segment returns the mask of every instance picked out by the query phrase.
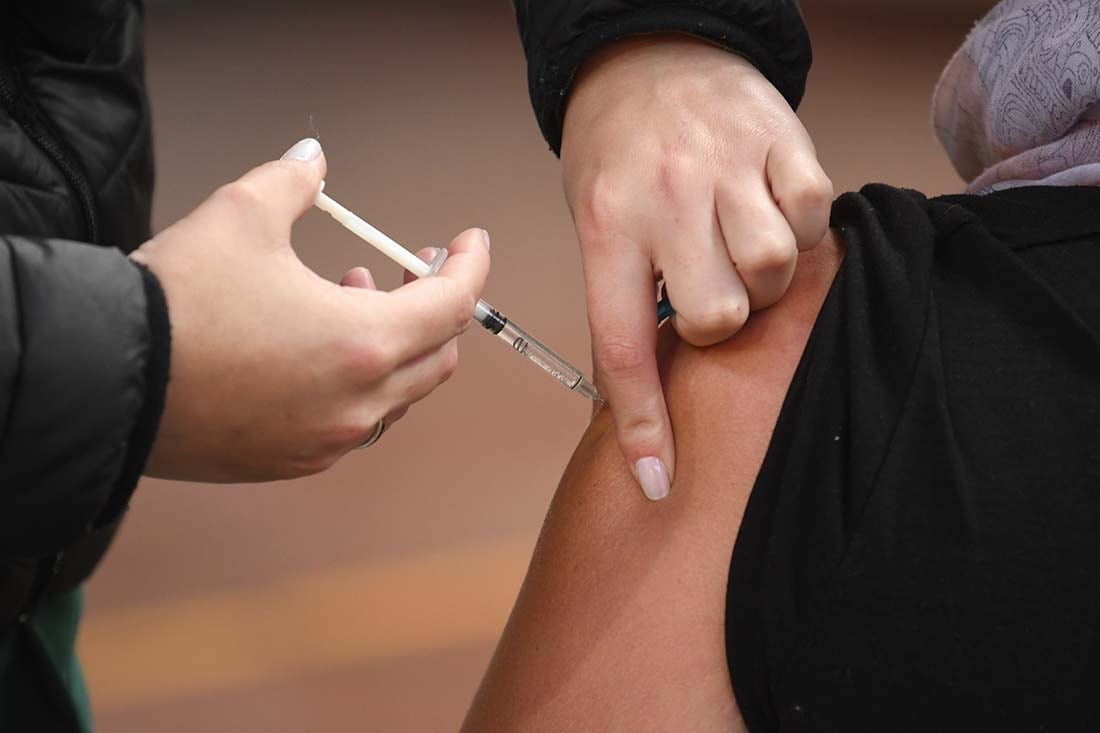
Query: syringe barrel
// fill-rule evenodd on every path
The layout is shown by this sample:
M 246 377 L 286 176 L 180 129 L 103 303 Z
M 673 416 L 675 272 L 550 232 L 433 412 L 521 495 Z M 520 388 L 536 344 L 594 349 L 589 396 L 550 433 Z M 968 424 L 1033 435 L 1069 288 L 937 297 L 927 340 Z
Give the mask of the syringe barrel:
M 585 379 L 583 373 L 564 360 L 544 344 L 496 310 L 483 299 L 476 304 L 474 317 L 485 329 L 496 335 L 507 343 L 518 353 L 522 355 L 559 381 L 565 387 L 589 399 L 603 401 L 595 387 Z
M 514 323 L 505 321 L 503 328 L 497 333 L 498 337 L 509 343 L 513 349 L 546 371 L 572 391 L 583 378 L 583 374 L 556 354 L 546 346 Z

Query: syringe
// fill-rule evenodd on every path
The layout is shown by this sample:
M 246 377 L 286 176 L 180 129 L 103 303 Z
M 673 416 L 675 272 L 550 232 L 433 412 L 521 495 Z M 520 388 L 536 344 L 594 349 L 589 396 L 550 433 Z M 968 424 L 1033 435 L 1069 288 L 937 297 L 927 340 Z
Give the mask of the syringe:
M 530 334 L 509 320 L 485 301 L 480 299 L 475 307 L 473 318 L 486 329 L 506 342 L 516 351 L 541 368 L 567 388 L 589 399 L 603 401 L 593 384 L 586 379 L 582 373 Z M 322 192 L 318 193 L 314 203 L 317 207 L 330 215 L 347 229 L 417 277 L 434 275 L 433 265 L 422 261 L 411 252 L 324 193 L 322 183 Z M 441 259 L 434 263 L 435 269 L 442 263 Z

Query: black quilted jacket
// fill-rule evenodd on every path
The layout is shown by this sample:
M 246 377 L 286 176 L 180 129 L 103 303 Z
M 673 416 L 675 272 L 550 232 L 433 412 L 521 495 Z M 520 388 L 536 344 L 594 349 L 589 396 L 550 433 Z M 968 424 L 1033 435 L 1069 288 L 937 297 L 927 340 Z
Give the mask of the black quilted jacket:
M 0 6 L 0 131 L 0 632 L 43 595 L 75 585 L 88 574 L 105 548 L 143 468 L 162 408 L 168 367 L 169 333 L 164 299 L 155 277 L 123 256 L 148 238 L 153 172 L 149 109 L 144 85 L 141 6 L 137 0 L 8 0 Z
M 812 57 L 809 39 L 797 0 L 515 0 L 514 4 L 527 61 L 530 96 L 542 131 L 555 153 L 560 152 L 563 118 L 569 89 L 581 64 L 603 45 L 623 37 L 656 32 L 681 32 L 693 35 L 746 57 L 774 84 L 794 109 L 800 103 Z

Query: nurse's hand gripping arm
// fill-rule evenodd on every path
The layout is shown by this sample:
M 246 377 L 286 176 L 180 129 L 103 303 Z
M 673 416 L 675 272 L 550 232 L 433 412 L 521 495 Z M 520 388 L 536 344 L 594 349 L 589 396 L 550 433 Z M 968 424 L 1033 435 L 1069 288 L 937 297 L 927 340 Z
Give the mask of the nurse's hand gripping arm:
M 164 413 L 146 471 L 153 476 L 208 481 L 257 481 L 295 477 L 323 470 L 370 435 L 379 418 L 391 422 L 451 375 L 457 363 L 456 336 L 466 328 L 489 271 L 488 243 L 483 229 L 469 229 L 450 243 L 450 256 L 436 277 L 416 281 L 390 292 L 375 291 L 369 273 L 358 267 L 347 274 L 339 286 L 318 276 L 299 260 L 291 246 L 291 225 L 311 207 L 325 172 L 325 159 L 316 141 L 302 141 L 281 160 L 263 165 L 220 189 L 184 219 L 157 235 L 131 256 L 154 271 L 164 289 L 172 325 L 171 374 Z
M 625 457 L 649 498 L 662 498 L 675 470 L 675 446 L 656 364 L 655 283 L 661 277 L 676 313 L 671 324 L 687 342 L 700 347 L 726 339 L 742 327 L 750 311 L 773 305 L 790 285 L 798 252 L 814 247 L 825 234 L 833 191 L 808 135 L 787 101 L 758 69 L 741 57 L 689 36 L 667 34 L 625 39 L 607 47 L 586 62 L 573 85 L 565 115 L 562 154 L 564 188 L 580 240 L 598 384 L 613 413 L 617 437 Z

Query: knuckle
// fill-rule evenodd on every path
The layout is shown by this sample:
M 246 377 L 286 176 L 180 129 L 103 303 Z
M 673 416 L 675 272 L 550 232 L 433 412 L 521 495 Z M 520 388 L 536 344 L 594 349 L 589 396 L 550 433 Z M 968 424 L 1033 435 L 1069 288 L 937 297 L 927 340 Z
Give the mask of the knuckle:
M 436 278 L 441 303 L 446 315 L 450 317 L 455 335 L 465 330 L 473 314 L 476 303 L 476 299 L 470 291 L 454 280 L 449 278 Z
M 421 374 L 408 381 L 400 387 L 396 396 L 395 407 L 405 409 L 429 395 L 441 382 L 434 373 Z
M 403 408 L 407 409 L 408 407 L 422 399 L 430 393 L 434 386 L 421 379 L 404 384 L 396 393 L 394 403 L 395 407 Z
M 387 344 L 387 340 L 383 338 L 361 338 L 346 346 L 347 358 L 352 372 L 374 379 L 380 378 L 391 372 L 398 365 L 398 355 L 393 347 Z
M 619 229 L 628 205 L 628 199 L 624 195 L 622 186 L 608 176 L 601 176 L 592 181 L 582 192 L 574 212 L 577 228 L 582 237 L 601 237 Z
M 744 258 L 737 263 L 737 268 L 740 272 L 750 275 L 762 273 L 768 273 L 785 270 L 794 262 L 797 256 L 797 249 L 793 244 L 782 238 L 774 237 L 769 237 L 758 242 Z
M 619 418 L 619 438 L 625 448 L 639 450 L 644 454 L 652 453 L 659 447 L 665 426 L 664 420 L 658 415 L 651 412 L 642 412 Z
M 647 352 L 638 342 L 622 337 L 606 337 L 596 339 L 594 350 L 600 371 L 613 378 L 629 375 L 635 373 L 645 366 L 648 361 L 654 358 L 653 354 Z
M 745 299 L 736 296 L 711 300 L 696 312 L 677 312 L 676 329 L 685 340 L 696 346 L 707 346 L 726 339 L 738 331 L 745 323 L 749 315 L 749 305 Z
M 445 346 L 440 365 L 440 383 L 451 378 L 457 369 L 459 361 L 457 342 L 453 340 Z
M 222 186 L 216 194 L 223 202 L 236 209 L 251 210 L 257 208 L 261 203 L 261 196 L 255 185 L 247 181 L 239 180 Z
M 692 181 L 698 178 L 698 167 L 686 153 L 671 153 L 664 156 L 656 167 L 656 188 L 666 199 L 674 199 L 687 189 Z
M 455 328 L 456 334 L 464 332 L 469 325 L 477 302 L 473 294 L 463 288 L 459 288 L 459 291 L 456 297 L 455 320 Z
M 831 181 L 823 172 L 814 174 L 808 174 L 795 185 L 788 197 L 789 205 L 801 211 L 817 212 L 827 208 L 831 203 L 833 196 L 833 186 Z

